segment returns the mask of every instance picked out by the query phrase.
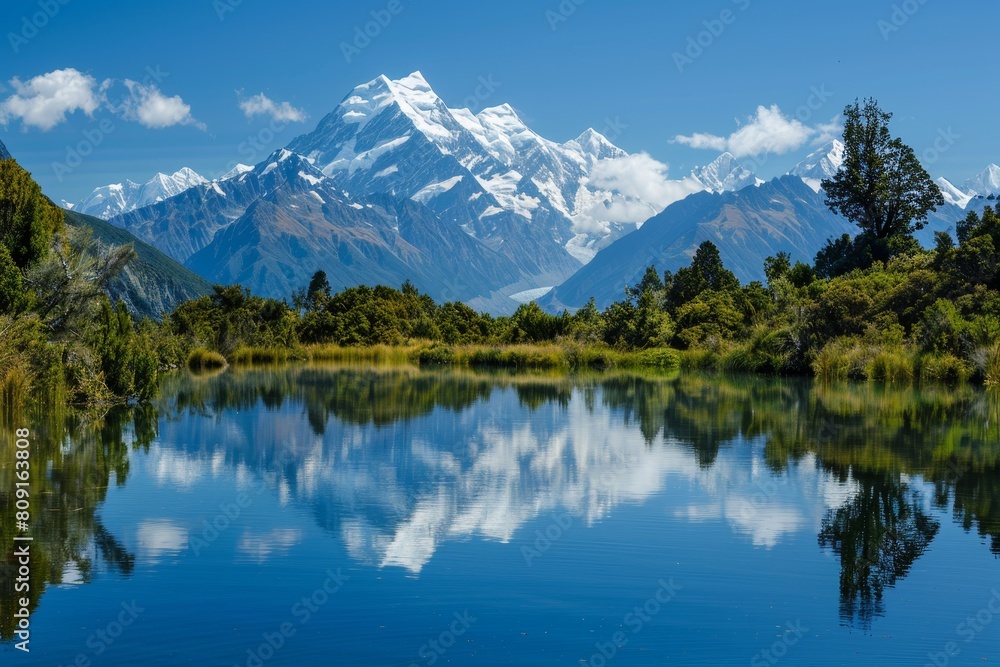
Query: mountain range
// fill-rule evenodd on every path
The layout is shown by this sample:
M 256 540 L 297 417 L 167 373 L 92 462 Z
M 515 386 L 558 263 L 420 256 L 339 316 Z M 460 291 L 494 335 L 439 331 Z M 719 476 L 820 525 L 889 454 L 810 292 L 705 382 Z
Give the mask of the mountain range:
M 207 183 L 206 179 L 189 168 L 185 167 L 170 175 L 159 173 L 142 185 L 127 179 L 122 183 L 111 184 L 97 188 L 86 198 L 75 204 L 63 203 L 63 207 L 83 214 L 107 220 L 115 216 L 162 201 L 178 194 L 196 185 Z
M 449 108 L 418 71 L 395 81 L 382 76 L 354 88 L 318 125 L 253 167 L 243 166 L 212 182 L 186 168 L 139 185 L 130 181 L 101 188 L 71 208 L 107 218 L 214 283 L 240 282 L 259 294 L 281 298 L 304 286 L 315 269 L 325 269 L 334 290 L 361 283 L 398 285 L 408 279 L 435 299 L 458 300 L 495 313 L 511 312 L 520 301 L 536 298 L 556 286 L 541 302 L 551 307 L 580 307 L 592 293 L 601 305 L 620 297 L 622 288 L 650 263 L 662 270 L 686 264 L 698 243 L 711 238 L 726 262 L 744 282 L 762 279 L 763 258 L 782 250 L 809 262 L 827 238 L 856 230 L 826 208 L 820 186 L 843 162 L 843 144 L 837 140 L 818 148 L 781 179 L 765 183 L 728 152 L 679 180 L 663 181 L 664 196 L 639 195 L 616 175 L 650 157 L 628 154 L 592 128 L 561 144 L 539 136 L 508 103 L 473 111 Z M 967 207 L 981 207 L 985 197 L 1000 192 L 1000 168 L 993 165 L 960 188 L 941 178 L 938 182 L 948 201 L 918 238 L 931 245 L 934 230 L 951 228 Z
M 188 169 L 143 185 L 117 184 L 103 187 L 72 209 L 104 216 L 215 282 L 240 281 L 258 293 L 281 298 L 303 286 L 316 268 L 325 269 L 335 288 L 376 280 L 398 285 L 408 279 L 436 298 L 464 300 L 477 307 L 505 313 L 518 304 L 507 297 L 563 282 L 598 252 L 662 209 L 664 202 L 644 202 L 633 195 L 593 184 L 590 176 L 596 165 L 629 156 L 592 128 L 566 143 L 555 143 L 532 132 L 509 104 L 473 111 L 448 108 L 418 72 L 395 82 L 383 76 L 355 88 L 313 131 L 299 137 L 255 167 L 209 182 Z M 723 191 L 759 181 L 728 154 L 681 180 L 683 193 L 701 190 Z M 167 184 L 187 189 L 166 198 Z

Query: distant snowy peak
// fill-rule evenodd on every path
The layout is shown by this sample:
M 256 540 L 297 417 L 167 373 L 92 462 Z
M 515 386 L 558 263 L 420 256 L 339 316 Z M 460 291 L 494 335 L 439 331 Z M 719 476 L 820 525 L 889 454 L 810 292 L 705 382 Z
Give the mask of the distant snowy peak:
M 580 147 L 583 151 L 598 160 L 607 159 L 614 159 L 627 156 L 627 152 L 615 145 L 604 136 L 592 128 L 589 128 L 578 137 L 570 143 L 574 143 Z
M 588 177 L 597 162 L 628 155 L 592 128 L 562 144 L 536 134 L 512 105 L 503 103 L 474 110 L 448 107 L 418 71 L 400 79 L 393 80 L 383 75 L 354 88 L 333 111 L 324 117 L 313 132 L 294 138 L 287 149 L 314 160 L 315 166 L 353 196 L 384 193 L 416 200 L 482 241 L 511 247 L 511 233 L 502 231 L 506 226 L 538 223 L 524 238 L 545 229 L 551 240 L 564 248 L 581 234 L 577 224 L 594 205 L 608 196 L 590 184 Z M 587 242 L 599 241 L 614 231 L 604 224 L 585 232 Z
M 222 175 L 218 180 L 221 181 L 225 181 L 242 175 L 243 174 L 253 171 L 254 167 L 249 165 L 241 164 L 237 164 L 234 168 Z
M 508 103 L 499 106 L 486 108 L 475 114 L 467 109 L 455 109 L 449 111 L 463 129 L 470 134 L 489 155 L 503 165 L 511 166 L 518 160 L 518 156 L 543 145 L 545 141 L 531 130 L 521 119 L 513 108 Z
M 190 169 L 185 167 L 170 175 L 159 173 L 142 185 L 127 179 L 122 183 L 111 184 L 96 188 L 89 196 L 72 206 L 73 211 L 105 219 L 159 202 L 176 195 L 192 187 L 209 183 L 206 179 Z
M 945 178 L 941 177 L 935 181 L 941 191 L 944 198 L 947 203 L 952 204 L 964 209 L 973 197 L 973 195 L 961 190 Z
M 964 184 L 965 191 L 974 196 L 982 196 L 986 197 L 1000 194 L 1000 166 L 991 163 L 984 171 L 977 176 L 968 180 Z
M 158 173 L 148 182 L 142 185 L 136 196 L 132 209 L 139 208 L 165 200 L 195 186 L 207 184 L 209 181 L 189 168 L 185 167 L 170 175 Z
M 704 185 L 705 189 L 718 193 L 738 190 L 748 186 L 761 183 L 755 174 L 741 165 L 731 153 L 725 152 L 709 164 L 702 167 L 696 167 L 692 172 L 692 176 Z
M 814 178 L 821 179 L 833 177 L 843 165 L 845 146 L 840 140 L 833 140 L 809 154 L 805 159 L 790 170 L 789 175 L 797 176 L 801 178 Z
M 822 180 L 831 178 L 839 171 L 843 164 L 845 146 L 840 140 L 834 140 L 822 146 L 808 155 L 805 159 L 788 172 L 789 175 L 796 176 L 800 178 L 815 191 L 819 192 Z
M 73 206 L 74 211 L 104 219 L 109 219 L 119 214 L 133 210 L 137 208 L 138 194 L 143 186 L 127 179 L 122 183 L 111 184 L 95 188 L 90 195 Z
M 306 188 L 311 188 L 328 180 L 324 174 L 316 168 L 310 159 L 283 148 L 274 152 L 265 160 L 250 170 L 257 177 L 258 181 L 265 190 L 273 190 L 283 183 L 287 183 Z

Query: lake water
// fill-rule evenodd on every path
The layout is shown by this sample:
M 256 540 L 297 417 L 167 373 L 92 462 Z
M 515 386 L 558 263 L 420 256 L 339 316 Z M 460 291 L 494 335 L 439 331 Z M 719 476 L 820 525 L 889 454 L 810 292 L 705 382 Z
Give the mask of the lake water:
M 983 665 L 1000 661 L 1000 396 L 971 388 L 895 389 L 871 385 L 829 386 L 802 381 L 688 376 L 508 376 L 398 368 L 293 367 L 167 378 L 156 406 L 95 415 L 50 408 L 4 419 L 0 465 L 3 559 L 0 662 L 13 665 L 571 665 Z M 14 428 L 32 428 L 31 653 L 14 650 Z

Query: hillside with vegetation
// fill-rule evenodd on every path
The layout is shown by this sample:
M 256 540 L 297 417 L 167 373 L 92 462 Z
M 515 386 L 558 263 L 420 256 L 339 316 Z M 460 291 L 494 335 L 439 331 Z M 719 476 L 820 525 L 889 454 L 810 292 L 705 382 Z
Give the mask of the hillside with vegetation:
M 104 247 L 121 247 L 129 245 L 133 248 L 135 255 L 107 285 L 107 291 L 112 301 L 122 300 L 133 314 L 139 318 L 146 317 L 158 320 L 185 301 L 211 293 L 211 284 L 203 278 L 130 233 L 99 218 L 70 211 L 64 211 L 66 224 L 75 227 L 85 227 L 91 230 L 94 241 Z

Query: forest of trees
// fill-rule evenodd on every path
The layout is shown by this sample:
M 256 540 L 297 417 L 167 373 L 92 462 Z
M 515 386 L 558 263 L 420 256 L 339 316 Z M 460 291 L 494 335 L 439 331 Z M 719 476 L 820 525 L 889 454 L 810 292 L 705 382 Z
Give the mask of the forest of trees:
M 304 358 L 313 346 L 409 346 L 418 361 L 453 361 L 455 346 L 550 346 L 572 351 L 570 365 L 609 366 L 623 355 L 669 349 L 674 357 L 646 355 L 660 367 L 673 358 L 682 366 L 775 374 L 814 374 L 823 378 L 1000 384 L 1000 204 L 956 221 L 955 236 L 938 231 L 935 249 L 922 249 L 912 236 L 943 197 L 909 147 L 888 133 L 889 115 L 870 99 L 845 108 L 845 162 L 839 173 L 823 183 L 829 206 L 859 226 L 859 234 L 829 240 L 810 264 L 782 252 L 764 261 L 765 281 L 743 285 L 724 267 L 717 246 L 706 240 L 697 249 L 689 266 L 661 273 L 651 265 L 638 284 L 626 287 L 620 300 L 599 311 L 593 299 L 574 313 L 548 314 L 535 303 L 522 304 L 511 316 L 492 317 L 461 303 L 436 303 L 408 282 L 399 288 L 356 286 L 334 294 L 324 272 L 318 270 L 307 287 L 285 301 L 257 297 L 241 286 L 216 286 L 211 295 L 183 303 L 160 322 L 135 322 L 123 304 L 110 303 L 102 288 L 131 259 L 131 248 L 99 249 L 82 229 L 63 225 L 62 215 L 15 160 L 0 161 L 0 390 L 8 404 L 29 390 L 66 389 L 70 400 L 100 402 L 147 399 L 155 393 L 159 371 L 186 365 L 203 368 L 247 361 Z M 517 357 L 480 355 L 503 365 Z

